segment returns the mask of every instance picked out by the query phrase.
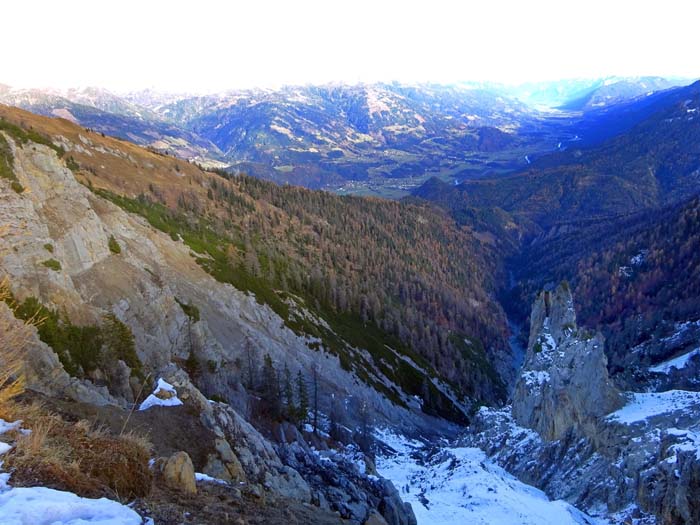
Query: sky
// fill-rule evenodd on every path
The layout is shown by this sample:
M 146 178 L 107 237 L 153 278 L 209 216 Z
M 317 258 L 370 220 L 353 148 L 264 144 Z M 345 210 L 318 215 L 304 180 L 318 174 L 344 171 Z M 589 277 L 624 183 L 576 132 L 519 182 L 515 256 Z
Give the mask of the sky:
M 464 81 L 491 81 L 513 84 L 528 81 L 646 75 L 700 77 L 697 22 L 700 17 L 700 3 L 695 0 L 577 0 L 478 0 L 298 0 L 197 0 L 186 2 L 175 0 L 68 0 L 58 1 L 14 0 L 3 5 L 3 54 L 0 64 L 0 82 L 19 87 L 56 87 L 101 86 L 118 92 L 147 88 L 173 92 L 207 92 L 246 87 L 276 87 L 287 84 L 349 83 L 383 81 L 450 83 Z

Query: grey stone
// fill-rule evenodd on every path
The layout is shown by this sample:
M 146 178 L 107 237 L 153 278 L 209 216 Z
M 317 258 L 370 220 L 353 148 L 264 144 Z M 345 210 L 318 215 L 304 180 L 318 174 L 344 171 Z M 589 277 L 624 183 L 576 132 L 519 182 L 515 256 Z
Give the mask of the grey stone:
M 259 499 L 263 498 L 264 494 L 263 489 L 259 484 L 252 484 L 246 486 L 243 491 L 243 493 L 249 496 Z
M 591 334 L 578 329 L 572 296 L 567 284 L 562 284 L 552 292 L 540 292 L 532 309 L 530 338 L 524 364 L 516 384 L 513 396 L 513 416 L 519 424 L 535 430 L 546 439 L 559 439 L 573 426 L 581 427 L 586 432 L 593 432 L 597 418 L 609 413 L 624 405 L 624 399 L 608 378 L 607 361 L 604 351 L 604 340 L 601 334 Z

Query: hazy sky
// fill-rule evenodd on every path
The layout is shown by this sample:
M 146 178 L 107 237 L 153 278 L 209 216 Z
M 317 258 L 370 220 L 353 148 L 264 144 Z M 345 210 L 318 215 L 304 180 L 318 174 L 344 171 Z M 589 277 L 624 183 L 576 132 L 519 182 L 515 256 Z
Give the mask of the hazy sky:
M 630 0 L 539 0 L 417 1 L 369 0 L 278 1 L 264 0 L 195 0 L 190 2 L 151 0 L 127 0 L 55 1 L 11 0 L 2 5 L 4 47 L 0 64 L 0 82 L 18 86 L 61 87 L 96 85 L 118 90 L 152 87 L 169 91 L 209 91 L 235 87 L 383 80 L 449 82 L 480 79 L 506 82 L 614 75 L 700 76 L 699 32 L 700 4 L 697 0 L 634 1 Z

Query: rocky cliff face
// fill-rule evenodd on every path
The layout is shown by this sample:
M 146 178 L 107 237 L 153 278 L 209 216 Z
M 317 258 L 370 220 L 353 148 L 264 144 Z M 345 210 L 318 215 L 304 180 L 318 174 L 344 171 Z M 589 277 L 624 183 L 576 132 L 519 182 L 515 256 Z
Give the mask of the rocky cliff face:
M 118 362 L 119 373 L 108 382 L 98 371 L 81 380 L 68 374 L 51 348 L 35 337 L 27 361 L 28 387 L 49 397 L 102 406 L 130 407 L 140 392 L 159 376 L 168 380 L 197 420 L 215 435 L 205 459 L 194 465 L 200 471 L 223 480 L 244 481 L 252 492 L 268 493 L 339 513 L 340 517 L 357 524 L 377 515 L 392 525 L 409 525 L 415 522 L 410 506 L 406 507 L 389 481 L 367 477 L 355 463 L 341 457 L 324 458 L 312 451 L 299 431 L 285 444 L 265 438 L 245 418 L 249 396 L 242 384 L 241 361 L 245 361 L 252 349 L 260 360 L 267 353 L 279 368 L 286 365 L 294 377 L 299 370 L 308 378 L 315 368 L 324 397 L 320 408 L 327 412 L 328 399 L 337 396 L 350 402 L 363 400 L 378 421 L 395 421 L 400 427 L 434 429 L 444 424 L 414 410 L 400 408 L 340 366 L 338 358 L 324 351 L 317 340 L 295 334 L 269 307 L 259 304 L 253 296 L 216 281 L 200 267 L 186 246 L 149 226 L 143 219 L 131 215 L 80 185 L 53 148 L 31 142 L 22 143 L 1 131 L 11 148 L 15 176 L 25 191 L 17 193 L 6 180 L 0 178 L 0 222 L 5 228 L 0 234 L 0 273 L 6 276 L 17 300 L 33 297 L 77 324 L 100 324 L 105 314 L 112 314 L 128 326 L 135 339 L 137 354 L 143 365 L 143 379 L 136 378 L 123 360 Z M 196 378 L 183 371 L 184 362 L 194 353 L 200 368 Z M 187 314 L 181 304 L 196 304 L 199 311 L 196 321 Z M 86 147 L 64 139 L 60 142 L 66 149 Z M 0 315 L 10 317 L 13 313 L 4 303 L 0 305 Z M 215 395 L 229 403 L 211 403 L 206 397 Z M 121 247 L 117 252 L 109 247 L 111 238 Z
M 20 300 L 31 297 L 69 317 L 76 324 L 99 323 L 105 314 L 113 313 L 129 327 L 135 338 L 137 352 L 147 373 L 156 376 L 173 363 L 185 361 L 195 347 L 200 368 L 197 385 L 208 395 L 230 400 L 245 397 L 242 363 L 247 363 L 251 351 L 258 362 L 268 353 L 278 368 L 288 366 L 294 378 L 299 370 L 308 378 L 315 367 L 322 386 L 324 411 L 328 411 L 331 394 L 344 398 L 366 401 L 381 421 L 428 429 L 441 424 L 418 411 L 400 408 L 341 366 L 338 357 L 324 351 L 317 340 L 294 333 L 271 308 L 258 302 L 254 296 L 217 281 L 202 269 L 187 246 L 154 229 L 144 220 L 128 213 L 98 196 L 76 180 L 73 174 L 51 148 L 37 144 L 16 144 L 8 134 L 13 153 L 16 176 L 26 191 L 21 194 L 12 191 L 7 183 L 1 182 L 0 222 L 9 229 L 0 240 L 0 271 L 7 275 L 14 294 Z M 140 385 L 110 385 L 111 393 L 122 404 L 130 402 Z M 200 319 L 192 323 L 179 303 L 196 305 Z M 61 144 L 68 151 L 78 148 L 98 147 L 87 140 L 77 145 L 62 137 Z M 111 236 L 120 245 L 122 251 L 117 254 L 108 249 Z M 36 373 L 37 382 L 46 382 L 46 373 Z M 55 260 L 59 266 L 52 268 L 45 264 Z M 49 388 L 45 383 L 35 387 Z
M 70 376 L 66 373 L 53 350 L 40 340 L 36 335 L 36 328 L 28 346 L 27 366 L 25 368 L 26 381 L 31 388 L 45 395 L 53 397 L 63 397 L 100 406 L 111 404 L 119 404 L 119 401 L 110 394 L 106 387 L 101 388 L 88 381 L 78 379 Z M 0 317 L 11 327 L 20 330 L 23 322 L 15 318 L 9 307 L 5 303 L 0 303 Z
M 513 417 L 521 425 L 535 430 L 546 439 L 552 440 L 560 438 L 573 427 L 580 427 L 584 433 L 594 425 L 596 419 L 622 406 L 625 402 L 609 379 L 602 335 L 578 329 L 572 296 L 567 284 L 563 283 L 553 291 L 544 291 L 539 294 L 532 309 L 529 342 L 525 360 L 521 373 L 516 383 L 513 399 Z

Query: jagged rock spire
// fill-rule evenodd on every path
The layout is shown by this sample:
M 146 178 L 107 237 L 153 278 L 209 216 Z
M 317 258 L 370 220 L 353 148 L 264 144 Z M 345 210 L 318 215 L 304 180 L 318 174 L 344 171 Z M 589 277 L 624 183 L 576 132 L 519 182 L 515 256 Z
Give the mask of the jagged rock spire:
M 530 336 L 528 347 L 532 346 L 547 324 L 549 332 L 555 341 L 559 342 L 573 331 L 577 331 L 577 324 L 572 293 L 567 282 L 563 281 L 554 291 L 540 291 L 533 305 L 531 316 Z
M 577 426 L 584 430 L 592 428 L 596 419 L 620 407 L 624 399 L 610 381 L 607 370 L 607 361 L 604 351 L 604 337 L 599 333 L 591 333 L 578 329 L 572 294 L 568 285 L 565 281 L 554 290 L 540 292 L 533 306 L 531 317 L 531 329 L 526 357 L 520 376 L 517 381 L 513 399 L 513 415 L 520 424 L 535 430 L 546 439 L 559 439 L 572 427 Z

